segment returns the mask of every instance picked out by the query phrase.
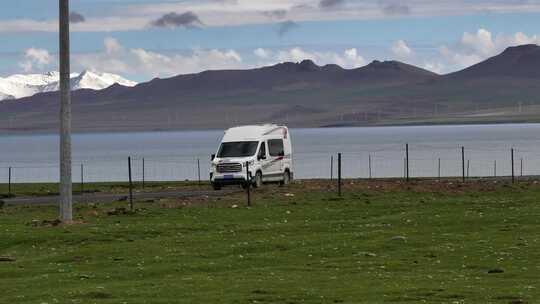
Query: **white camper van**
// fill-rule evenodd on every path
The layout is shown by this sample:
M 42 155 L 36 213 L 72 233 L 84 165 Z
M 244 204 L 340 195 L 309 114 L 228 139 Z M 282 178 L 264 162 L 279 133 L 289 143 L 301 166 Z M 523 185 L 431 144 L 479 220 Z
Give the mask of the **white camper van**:
M 255 187 L 260 187 L 263 183 L 276 182 L 287 185 L 293 178 L 292 150 L 290 134 L 287 127 L 273 124 L 261 125 L 243 126 L 227 129 L 216 154 L 212 155 L 210 179 L 214 189 L 219 190 L 223 185 L 239 184 L 246 187 L 248 180 Z M 249 165 L 249 173 L 246 172 L 246 165 Z

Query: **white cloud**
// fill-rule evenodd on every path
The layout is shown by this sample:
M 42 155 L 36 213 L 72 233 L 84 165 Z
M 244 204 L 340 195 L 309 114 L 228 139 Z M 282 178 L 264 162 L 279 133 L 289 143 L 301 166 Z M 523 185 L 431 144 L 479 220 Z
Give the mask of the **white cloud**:
M 540 38 L 538 35 L 528 36 L 522 32 L 518 32 L 511 36 L 510 35 L 510 39 L 508 43 L 510 45 L 514 45 L 533 44 L 539 44 L 540 42 Z M 501 43 L 501 42 L 499 39 L 499 42 L 497 43 Z M 498 39 L 502 38 L 498 37 Z
M 277 55 L 277 60 L 283 62 L 290 61 L 295 62 L 299 62 L 303 60 L 309 60 L 316 61 L 317 59 L 316 60 L 317 55 L 314 53 L 304 51 L 301 47 L 296 47 L 291 49 L 279 51 Z
M 426 62 L 423 66 L 424 69 L 431 71 L 438 74 L 441 74 L 445 72 L 446 68 L 442 63 L 438 62 Z
M 324 52 L 307 50 L 300 47 L 294 47 L 292 48 L 272 51 L 268 49 L 259 48 L 253 51 L 258 60 L 259 58 L 258 66 L 267 65 L 271 65 L 283 62 L 300 62 L 304 60 L 313 60 L 317 65 L 336 64 L 346 68 L 354 68 L 366 65 L 365 59 L 359 54 L 357 48 L 345 49 L 342 53 L 336 52 Z
M 37 64 L 44 65 L 49 64 L 51 61 L 51 57 L 48 51 L 44 49 L 30 48 L 25 51 L 25 57 L 36 62 Z
M 48 51 L 44 49 L 34 48 L 29 48 L 24 51 L 24 60 L 18 64 L 26 73 L 33 71 L 36 68 L 41 69 L 47 66 L 53 62 L 53 58 Z
M 461 40 L 461 48 L 467 52 L 481 56 L 489 56 L 493 54 L 496 50 L 496 46 L 494 41 L 493 41 L 491 32 L 484 29 L 479 29 L 476 33 L 472 34 L 467 32 L 464 33 Z
M 271 50 L 269 50 L 261 48 L 257 48 L 254 52 L 255 56 L 256 56 L 261 59 L 266 59 L 270 58 L 271 54 L 272 54 Z
M 86 54 L 78 54 L 73 56 L 74 65 L 81 69 L 86 69 L 133 75 L 150 78 L 157 77 L 168 77 L 180 74 L 194 73 L 212 69 L 233 69 L 245 67 L 242 57 L 235 50 L 223 50 L 213 49 L 209 50 L 195 49 L 186 54 L 177 53 L 175 54 L 165 54 L 151 51 L 139 48 L 124 48 L 115 38 L 106 38 L 104 42 L 104 51 L 98 53 Z
M 342 54 L 334 52 L 317 52 L 307 51 L 299 47 L 295 47 L 287 50 L 282 50 L 278 52 L 276 57 L 277 61 L 282 62 L 288 61 L 297 62 L 307 59 L 311 60 L 320 65 L 331 64 L 337 64 L 346 68 L 355 68 L 366 65 L 365 59 L 360 55 L 358 53 L 357 49 L 353 48 L 345 50 Z
M 413 55 L 413 51 L 412 50 L 407 44 L 404 40 L 399 40 L 395 42 L 394 43 L 391 48 L 392 53 L 399 58 L 404 59 L 411 57 Z
M 455 66 L 458 69 L 464 68 L 475 64 L 480 62 L 487 57 L 481 55 L 476 53 L 467 52 L 463 52 L 458 50 L 453 50 L 445 46 L 441 46 L 439 49 L 439 53 L 442 58 L 441 59 L 446 62 L 451 66 Z
M 423 65 L 435 72 L 450 72 L 465 68 L 478 63 L 491 57 L 497 55 L 503 51 L 508 47 L 526 44 L 540 44 L 540 37 L 536 35 L 529 36 L 523 33 L 519 32 L 510 35 L 501 33 L 496 35 L 486 29 L 481 28 L 474 33 L 465 32 L 458 42 L 451 46 L 443 45 L 438 48 L 439 59 Z
M 102 51 L 95 53 L 73 54 L 72 61 L 74 70 L 81 70 L 86 69 L 120 74 L 139 79 L 148 79 L 156 77 L 169 77 L 182 74 L 196 73 L 207 70 L 236 69 L 245 69 L 271 65 L 281 62 L 299 62 L 306 59 L 310 59 L 320 65 L 331 64 L 337 64 L 346 68 L 355 68 L 367 64 L 356 48 L 347 49 L 341 52 L 325 52 L 306 50 L 300 47 L 278 50 L 259 48 L 252 51 L 256 58 L 255 62 L 246 62 L 240 53 L 235 50 L 203 49 L 195 49 L 188 51 L 169 53 L 158 52 L 139 48 L 128 48 L 122 45 L 118 40 L 109 37 L 104 40 L 104 47 Z
M 124 49 L 116 39 L 110 37 L 106 37 L 104 40 L 104 44 L 106 53 L 111 55 L 115 53 L 121 52 Z
M 360 67 L 365 65 L 366 63 L 365 59 L 362 56 L 358 54 L 358 52 L 356 48 L 352 48 L 350 49 L 346 49 L 344 53 L 346 61 L 348 61 L 348 65 L 346 62 L 345 67 L 350 67 L 355 68 Z

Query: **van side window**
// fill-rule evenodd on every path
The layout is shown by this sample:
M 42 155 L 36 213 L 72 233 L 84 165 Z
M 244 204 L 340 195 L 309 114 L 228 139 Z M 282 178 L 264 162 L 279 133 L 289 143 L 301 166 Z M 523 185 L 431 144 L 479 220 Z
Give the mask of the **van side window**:
M 283 140 L 281 139 L 271 139 L 273 140 L 268 140 L 269 152 L 270 156 L 284 156 L 284 149 Z
M 261 159 L 266 159 L 266 142 L 262 142 L 259 149 L 258 158 Z

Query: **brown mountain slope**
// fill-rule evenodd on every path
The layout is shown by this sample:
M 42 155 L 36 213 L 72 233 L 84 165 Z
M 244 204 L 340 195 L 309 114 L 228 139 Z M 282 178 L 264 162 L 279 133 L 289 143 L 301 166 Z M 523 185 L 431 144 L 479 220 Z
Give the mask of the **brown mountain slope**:
M 508 48 L 502 53 L 463 70 L 445 76 L 445 78 L 460 79 L 483 78 L 506 77 L 529 78 L 540 78 L 540 46 L 532 44 Z
M 129 88 L 116 85 L 102 91 L 80 90 L 73 93 L 74 128 L 79 131 L 116 131 L 209 128 L 222 128 L 237 124 L 269 122 L 286 123 L 294 127 L 307 127 L 337 125 L 358 125 L 426 123 L 501 122 L 540 121 L 540 46 L 527 45 L 508 49 L 501 54 L 462 71 L 443 76 L 397 61 L 383 62 L 375 61 L 364 67 L 348 70 L 335 65 L 319 66 L 308 60 L 298 63 L 286 63 L 250 70 L 209 71 L 163 79 L 157 79 Z M 0 131 L 56 131 L 58 111 L 58 93 L 46 93 L 15 101 L 0 103 Z

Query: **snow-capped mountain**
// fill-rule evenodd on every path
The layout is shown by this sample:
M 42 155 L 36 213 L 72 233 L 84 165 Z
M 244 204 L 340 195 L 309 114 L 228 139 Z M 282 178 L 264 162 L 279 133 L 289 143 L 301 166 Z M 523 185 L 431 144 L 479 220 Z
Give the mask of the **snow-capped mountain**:
M 24 75 L 20 74 L 14 75 L 4 78 L 0 77 L 0 100 L 15 99 L 31 96 L 38 93 L 55 91 L 59 91 L 59 72 L 54 71 L 43 74 L 30 74 Z M 126 79 L 118 75 L 107 73 L 101 73 L 89 71 L 85 71 L 81 73 L 73 73 L 70 75 L 71 79 L 71 86 L 72 90 L 85 89 L 102 90 L 116 83 L 125 86 L 133 87 L 138 83 Z

